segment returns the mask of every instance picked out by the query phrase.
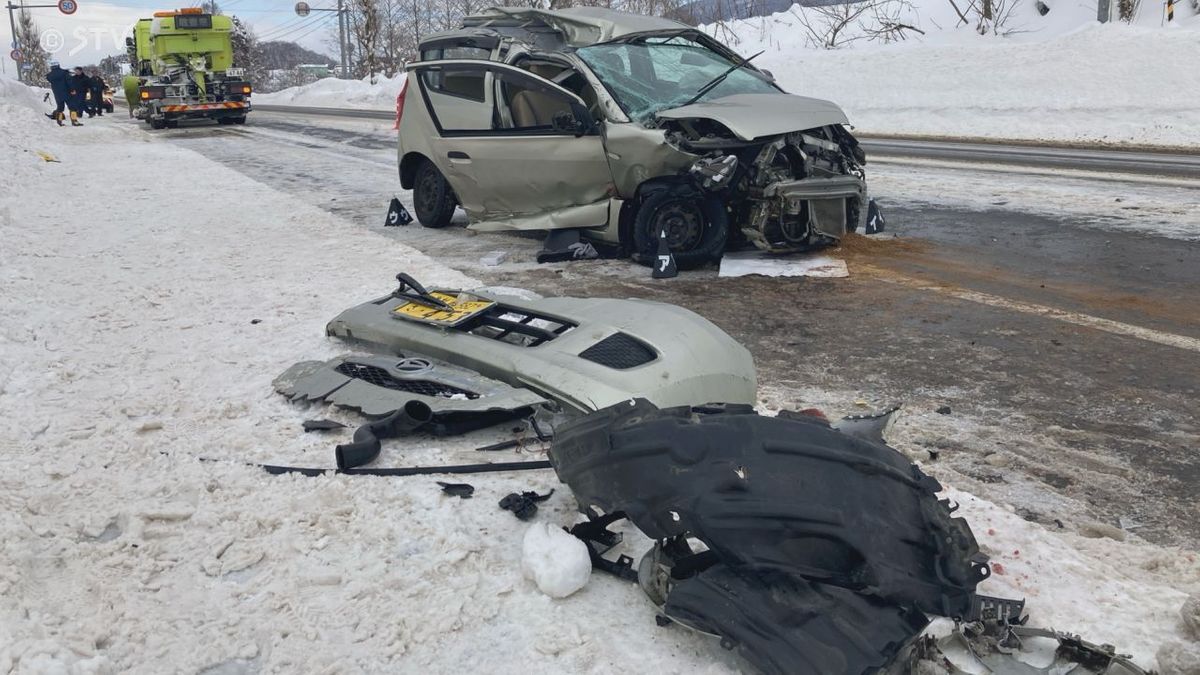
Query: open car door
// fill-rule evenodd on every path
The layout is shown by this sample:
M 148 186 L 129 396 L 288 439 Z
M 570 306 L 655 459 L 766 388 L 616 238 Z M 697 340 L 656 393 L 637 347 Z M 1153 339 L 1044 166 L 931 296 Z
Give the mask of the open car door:
M 477 60 L 444 60 L 414 63 L 408 68 L 439 135 L 430 142 L 436 156 L 431 158 L 449 182 L 477 230 L 513 230 L 594 227 L 605 225 L 608 214 L 608 192 L 611 178 L 600 132 L 580 97 L 546 79 L 511 65 Z

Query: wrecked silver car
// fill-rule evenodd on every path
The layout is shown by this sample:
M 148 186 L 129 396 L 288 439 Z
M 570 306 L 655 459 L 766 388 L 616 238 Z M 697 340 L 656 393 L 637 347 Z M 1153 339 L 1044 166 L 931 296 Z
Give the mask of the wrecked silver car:
M 771 76 L 699 30 L 672 21 L 589 7 L 554 11 L 497 7 L 463 20 L 463 29 L 427 37 L 421 44 L 421 61 L 410 63 L 399 128 L 399 168 L 402 187 L 412 189 L 417 218 L 426 227 L 445 227 L 461 205 L 476 231 L 578 229 L 586 238 L 649 263 L 663 238 L 680 268 L 692 268 L 720 258 L 730 243 L 747 241 L 772 252 L 796 251 L 831 242 L 856 229 L 866 210 L 865 153 L 845 127 L 848 118 L 835 103 L 784 93 Z

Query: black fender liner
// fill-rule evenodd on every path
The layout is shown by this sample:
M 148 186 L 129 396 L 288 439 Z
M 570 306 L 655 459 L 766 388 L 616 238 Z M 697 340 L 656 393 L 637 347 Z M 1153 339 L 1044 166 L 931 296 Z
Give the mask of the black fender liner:
M 759 416 L 748 405 L 662 408 L 640 399 L 613 406 L 558 427 L 549 457 L 560 479 L 572 488 L 582 510 L 621 511 L 649 537 L 660 540 L 687 534 L 705 543 L 720 563 L 799 577 L 848 589 L 933 614 L 959 618 L 969 613 L 976 585 L 991 573 L 967 523 L 935 496 L 942 486 L 893 448 L 842 433 L 820 418 L 804 416 L 787 418 Z
M 690 628 L 720 636 L 722 645 L 737 652 L 764 673 L 784 675 L 828 675 L 834 673 L 861 675 L 886 667 L 929 624 L 925 614 L 842 588 L 811 582 L 784 574 L 717 565 L 674 585 L 663 611 L 668 617 Z

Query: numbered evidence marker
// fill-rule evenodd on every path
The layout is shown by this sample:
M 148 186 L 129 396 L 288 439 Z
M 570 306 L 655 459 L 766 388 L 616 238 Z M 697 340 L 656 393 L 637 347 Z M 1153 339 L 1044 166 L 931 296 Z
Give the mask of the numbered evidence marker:
M 652 278 L 672 278 L 678 276 L 678 269 L 673 255 L 668 246 L 666 236 L 666 232 L 662 231 L 660 234 L 657 253 L 653 264 L 652 273 Z
M 397 198 L 393 197 L 391 201 L 385 222 L 385 226 L 398 226 L 407 225 L 412 222 L 413 218 Z
M 886 223 L 885 219 L 875 200 L 871 198 L 869 201 L 867 219 L 865 229 L 865 234 L 875 234 L 884 231 Z

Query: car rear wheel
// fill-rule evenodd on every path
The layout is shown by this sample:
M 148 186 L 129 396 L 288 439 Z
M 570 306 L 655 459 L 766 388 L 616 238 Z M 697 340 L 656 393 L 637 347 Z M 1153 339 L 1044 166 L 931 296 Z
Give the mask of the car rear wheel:
M 417 218 L 423 226 L 430 228 L 442 228 L 449 224 L 456 208 L 457 201 L 452 189 L 438 169 L 428 160 L 424 160 L 416 172 L 413 189 L 413 200 Z
M 691 188 L 677 188 L 657 191 L 644 199 L 635 217 L 633 231 L 638 262 L 651 265 L 657 252 L 659 238 L 665 231 L 667 243 L 679 269 L 692 269 L 722 257 L 728 236 L 728 218 L 723 202 L 716 196 L 703 194 Z

